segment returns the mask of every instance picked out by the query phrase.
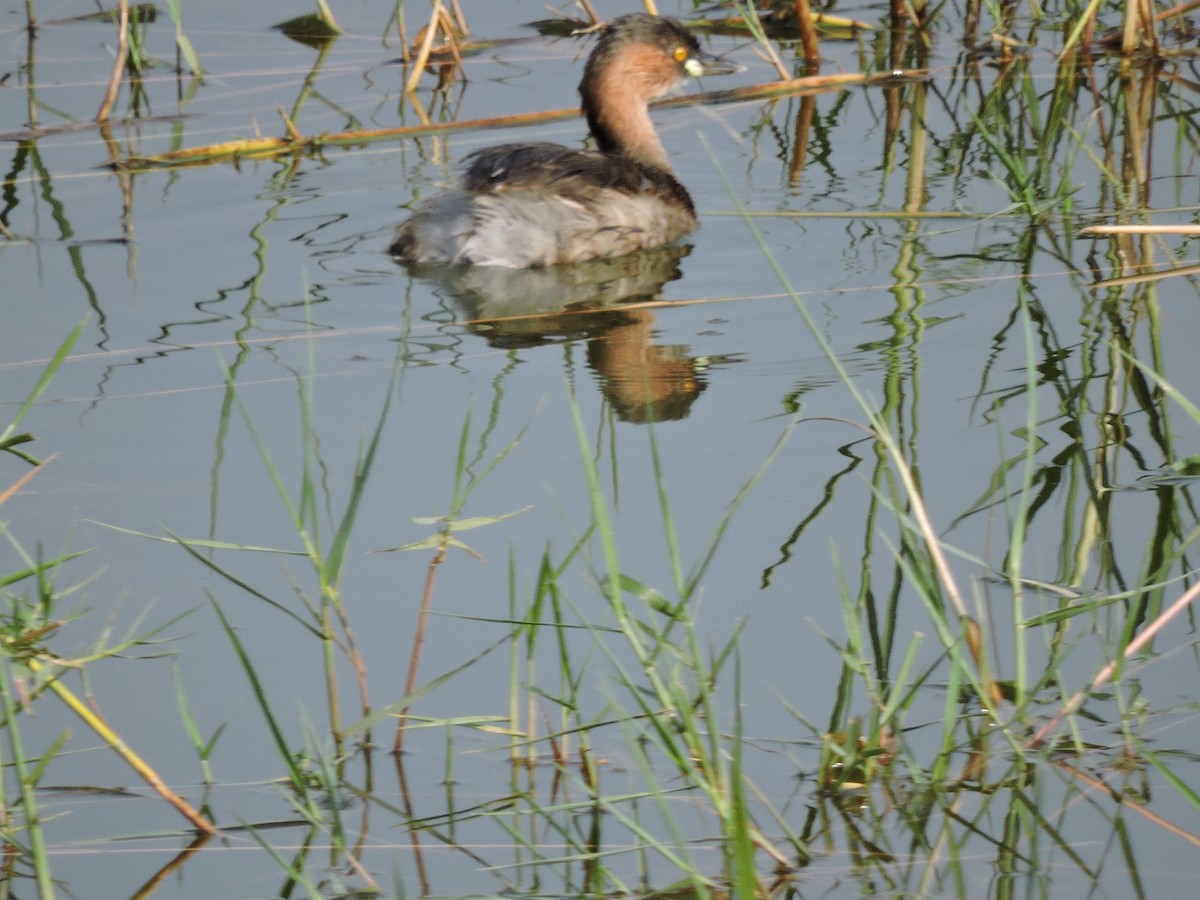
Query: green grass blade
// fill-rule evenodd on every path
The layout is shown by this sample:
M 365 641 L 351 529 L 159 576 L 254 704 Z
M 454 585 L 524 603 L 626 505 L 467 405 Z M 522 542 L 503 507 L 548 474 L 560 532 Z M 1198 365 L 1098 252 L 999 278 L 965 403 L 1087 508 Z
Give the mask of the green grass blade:
M 250 685 L 278 752 L 289 772 L 289 779 L 298 798 L 307 796 L 306 781 L 287 743 L 251 660 L 235 630 L 223 612 L 219 604 L 210 595 L 209 600 L 219 619 Z
M 87 324 L 88 317 L 84 317 L 60 345 L 43 370 L 36 384 L 3 432 L 0 432 L 0 446 L 11 451 L 13 444 L 9 443 L 16 429 L 25 416 L 45 391 Z M 21 443 L 27 442 L 23 435 Z

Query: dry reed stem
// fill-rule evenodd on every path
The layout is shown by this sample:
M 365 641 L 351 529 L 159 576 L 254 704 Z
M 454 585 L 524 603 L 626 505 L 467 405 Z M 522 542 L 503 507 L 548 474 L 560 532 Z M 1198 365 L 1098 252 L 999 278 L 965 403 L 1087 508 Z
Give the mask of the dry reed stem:
M 456 22 L 458 32 L 464 37 L 468 35 L 469 31 L 466 19 L 461 7 L 459 0 L 451 0 L 451 5 Z
M 1200 266 L 1194 266 L 1175 267 L 1147 273 L 1104 279 L 1094 282 L 1089 286 L 1093 289 L 1100 289 L 1118 286 L 1126 286 L 1136 284 L 1151 283 L 1171 277 L 1187 276 L 1188 277 L 1200 275 Z
M 325 147 L 359 144 L 388 139 L 542 124 L 579 116 L 580 108 L 564 108 L 539 112 L 372 130 L 325 133 L 309 138 L 262 138 L 233 141 L 142 157 L 133 156 L 107 164 L 111 168 L 119 170 L 210 164 L 215 162 L 278 157 L 283 155 L 316 152 Z M 868 85 L 921 78 L 925 77 L 925 70 L 908 70 L 876 74 L 846 73 L 798 78 L 663 100 L 652 105 L 656 108 L 673 108 L 704 104 L 718 104 L 836 90 L 855 85 Z
M 1200 0 L 1188 0 L 1188 2 L 1181 3 L 1167 10 L 1158 13 L 1155 17 L 1155 21 L 1160 23 L 1170 18 L 1181 15 L 1200 6 Z
M 820 55 L 818 37 L 815 23 L 812 14 L 809 0 L 794 0 L 794 6 L 797 18 L 797 23 L 801 33 L 801 41 L 809 73 L 814 74 L 819 70 L 820 62 Z
M 1105 782 L 1074 767 L 1059 759 L 1057 766 L 1091 787 L 1105 792 L 1117 800 L 1123 809 L 1132 810 L 1154 824 L 1158 825 L 1170 833 L 1200 848 L 1200 837 L 1152 811 L 1126 794 L 1117 796 L 1112 787 Z
M 22 488 L 48 464 L 56 458 L 58 454 L 56 452 L 38 465 L 27 472 L 0 494 L 0 505 L 3 505 L 10 497 L 14 495 Z
M 1093 235 L 1144 234 L 1148 235 L 1165 234 L 1195 235 L 1200 234 L 1200 224 L 1181 224 L 1177 225 L 1102 225 L 1090 226 L 1080 229 L 1078 235 Z
M 402 62 L 406 65 L 411 64 L 411 55 L 405 19 L 402 7 L 395 13 L 395 18 L 400 45 Z
M 1148 0 L 1125 0 L 1126 5 L 1122 41 L 1122 52 L 1128 56 L 1140 49 L 1157 50 L 1157 35 L 1154 28 L 1155 19 L 1153 10 Z
M 96 122 L 103 122 L 107 120 L 118 94 L 123 73 L 126 63 L 126 57 L 128 50 L 129 26 L 129 13 L 128 0 L 120 0 L 118 18 L 118 44 L 113 68 L 105 95 L 96 116 Z
M 56 676 L 49 681 L 48 687 L 73 711 L 111 748 L 144 779 L 151 788 L 192 823 L 197 830 L 205 834 L 214 834 L 219 830 L 164 783 L 153 768 L 143 761 L 101 717 L 75 696 Z M 34 673 L 42 671 L 42 666 L 37 659 L 26 659 L 21 662 Z
M 1035 748 L 1044 744 L 1047 737 L 1062 721 L 1068 715 L 1080 706 L 1089 694 L 1109 681 L 1119 666 L 1129 660 L 1179 614 L 1183 612 L 1200 594 L 1200 581 L 1190 588 L 1128 644 L 1120 658 L 1109 663 L 1102 668 L 1087 688 L 1076 692 L 1054 717 L 1039 729 L 1035 735 L 1026 742 L 1026 747 Z
M 433 41 L 441 24 L 442 0 L 434 0 L 433 7 L 429 23 L 426 27 L 424 37 L 413 64 L 412 71 L 405 85 L 405 94 L 413 94 L 421 75 L 427 65 Z
M 890 456 L 911 505 L 911 515 L 926 545 L 930 560 L 949 601 L 965 630 L 975 623 L 968 613 L 966 605 L 943 550 L 941 540 L 932 523 L 921 492 L 908 462 L 903 456 L 899 447 L 891 441 L 885 441 L 884 446 Z
M 773 43 L 766 37 L 761 25 L 756 9 L 751 2 L 747 7 L 746 13 L 740 16 L 742 21 L 752 33 L 756 33 L 760 38 L 755 47 L 756 54 L 774 67 L 781 81 L 789 80 L 792 76 L 780 57 Z M 747 16 L 753 17 L 753 23 L 747 22 Z
M 414 634 L 404 689 L 404 696 L 411 697 L 415 690 L 422 650 L 425 640 L 437 573 L 447 554 L 449 542 L 445 540 L 439 547 L 428 566 L 416 628 Z M 398 722 L 393 744 L 392 752 L 398 759 L 403 751 L 403 745 L 407 727 L 407 717 L 411 706 L 405 705 L 396 715 Z

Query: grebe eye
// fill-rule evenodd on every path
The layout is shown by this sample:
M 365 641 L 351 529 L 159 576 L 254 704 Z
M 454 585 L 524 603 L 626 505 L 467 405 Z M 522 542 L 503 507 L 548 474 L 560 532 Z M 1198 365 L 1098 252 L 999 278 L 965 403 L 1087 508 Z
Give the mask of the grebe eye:
M 689 50 L 684 45 L 677 45 L 672 54 L 674 60 L 678 63 L 683 63 L 689 58 Z

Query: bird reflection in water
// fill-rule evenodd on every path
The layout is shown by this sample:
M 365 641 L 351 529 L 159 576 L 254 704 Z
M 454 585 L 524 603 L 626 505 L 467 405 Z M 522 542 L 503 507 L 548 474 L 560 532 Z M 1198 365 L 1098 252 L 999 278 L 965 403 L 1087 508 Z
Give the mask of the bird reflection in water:
M 411 273 L 434 283 L 451 296 L 463 314 L 465 325 L 495 347 L 508 350 L 585 340 L 588 363 L 598 377 L 600 389 L 622 420 L 638 423 L 684 419 L 706 386 L 704 368 L 714 360 L 691 356 L 687 345 L 655 345 L 655 318 L 652 308 L 640 304 L 658 303 L 664 284 L 680 277 L 679 261 L 692 250 L 688 245 L 673 245 L 635 254 L 538 269 L 517 269 L 489 266 L 410 266 Z

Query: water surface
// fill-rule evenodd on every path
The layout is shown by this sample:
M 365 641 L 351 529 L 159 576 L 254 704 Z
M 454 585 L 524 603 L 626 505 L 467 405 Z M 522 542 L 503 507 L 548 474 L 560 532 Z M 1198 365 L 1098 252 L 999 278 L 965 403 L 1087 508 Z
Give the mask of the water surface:
M 383 253 L 407 207 L 452 179 L 456 159 L 500 139 L 581 141 L 582 121 L 328 148 L 314 157 L 113 173 L 111 159 L 281 132 L 278 104 L 305 134 L 414 125 L 395 36 L 381 40 L 393 4 L 364 2 L 337 12 L 346 31 L 323 56 L 274 30 L 279 4 L 185 3 L 184 28 L 208 72 L 202 85 L 172 74 L 173 32 L 164 13 L 146 34 L 152 56 L 140 99 L 123 91 L 109 132 L 85 125 L 99 103 L 116 33 L 109 23 L 52 24 L 76 5 L 39 3 L 43 26 L 29 43 L 21 3 L 6 3 L 0 118 L 5 156 L 1 396 L 11 416 L 69 330 L 84 321 L 83 335 L 24 424 L 53 462 L 3 508 L 8 526 L 26 548 L 92 551 L 60 577 L 88 613 L 54 637 L 64 658 L 192 612 L 149 643 L 88 667 L 88 688 L 105 715 L 171 785 L 200 803 L 202 773 L 178 712 L 173 670 L 205 735 L 225 725 L 212 759 L 218 819 L 262 823 L 295 818 L 275 780 L 285 773 L 246 678 L 209 602 L 216 601 L 238 631 L 292 748 L 329 745 L 320 644 L 296 622 L 210 572 L 181 549 L 127 531 L 299 551 L 301 545 L 246 420 L 294 497 L 307 439 L 320 455 L 318 502 L 340 517 L 364 446 L 384 419 L 339 590 L 366 665 L 372 707 L 401 698 L 432 551 L 373 553 L 422 541 L 435 527 L 412 519 L 450 513 L 459 454 L 480 480 L 460 516 L 513 516 L 465 533 L 437 574 L 419 681 L 466 666 L 411 710 L 434 719 L 507 715 L 515 688 L 539 733 L 559 722 L 557 658 L 546 638 L 535 669 L 514 669 L 503 640 L 534 594 L 543 557 L 557 564 L 582 545 L 559 582 L 572 622 L 611 626 L 572 406 L 601 470 L 624 575 L 672 595 L 671 533 L 685 568 L 700 561 L 738 494 L 783 442 L 728 524 L 690 608 L 703 639 L 718 647 L 739 626 L 740 697 L 730 668 L 717 689 L 727 731 L 740 707 L 750 772 L 794 831 L 812 826 L 821 733 L 838 719 L 870 718 L 872 698 L 840 687 L 846 597 L 855 598 L 869 645 L 894 648 L 875 668 L 894 672 L 915 633 L 919 667 L 936 667 L 941 654 L 928 613 L 897 569 L 891 484 L 852 397 L 787 294 L 794 290 L 858 390 L 885 409 L 915 472 L 978 619 L 1011 623 L 1010 528 L 1026 516 L 1021 575 L 1061 589 L 1026 594 L 1026 614 L 1057 607 L 1063 591 L 1104 593 L 1175 580 L 1136 596 L 1156 604 L 1179 596 L 1196 522 L 1188 480 L 1158 481 L 1163 467 L 1196 454 L 1195 425 L 1118 351 L 1149 364 L 1186 397 L 1200 396 L 1194 278 L 1120 284 L 1108 280 L 1153 267 L 1196 264 L 1194 239 L 1167 237 L 1124 243 L 1077 233 L 1130 190 L 1127 206 L 1165 210 L 1155 221 L 1191 221 L 1197 208 L 1192 96 L 1180 82 L 1137 71 L 1124 93 L 1109 60 L 1080 65 L 1067 92 L 1051 46 L 1032 46 L 1017 61 L 962 60 L 956 33 L 935 27 L 929 55 L 892 58 L 883 34 L 823 42 L 823 72 L 929 68 L 929 78 L 800 98 L 664 110 L 655 115 L 674 166 L 695 197 L 704 225 L 681 249 L 597 274 L 607 308 L 591 315 L 547 308 L 567 290 L 551 276 L 414 277 Z M 420 868 L 404 823 L 510 794 L 506 739 L 484 730 L 436 728 L 411 733 L 405 752 L 417 808 L 406 817 L 385 753 L 368 824 L 364 864 L 383 885 L 444 894 L 535 889 L 542 872 L 502 828 L 467 820 L 454 840 L 425 836 Z M 1047 768 L 1027 790 L 1058 839 L 1032 829 L 1015 877 L 1058 894 L 1134 895 L 1136 881 L 1164 897 L 1195 869 L 1187 840 L 1087 795 L 1082 785 Z M 427 73 L 419 96 L 438 120 L 570 107 L 588 39 L 541 37 L 523 24 L 546 14 L 541 2 L 466 2 L 473 37 L 494 39 L 443 92 Z M 183 826 L 159 800 L 46 793 L 55 875 L 78 892 L 100 878 L 107 896 L 135 894 L 188 840 L 108 841 Z M 1130 668 L 1119 704 L 1099 704 L 1085 740 L 1106 777 L 1122 747 L 1118 708 L 1140 702 L 1154 718 L 1142 734 L 1164 754 L 1194 746 L 1196 659 L 1190 627 L 1181 621 L 1155 657 Z M 851 815 L 796 880 L 826 895 L 858 894 L 876 865 L 896 891 L 999 894 L 995 832 L 961 836 L 982 864 L 961 883 L 940 871 L 933 886 L 863 856 Z M 282 869 L 242 832 L 186 861 L 159 894 L 258 896 L 280 891 Z M 38 750 L 70 728 L 70 747 L 46 769 L 43 785 L 148 788 L 66 712 L 45 701 L 23 735 Z M 1063 639 L 1079 644 L 1058 671 L 1066 693 L 1085 685 L 1107 659 L 1130 606 L 1074 620 Z M 276 554 L 222 552 L 218 559 L 259 591 L 302 613 L 295 589 L 313 591 L 312 568 Z M 632 708 L 591 632 L 580 628 L 569 641 L 589 722 Z M 1033 177 L 1034 216 L 978 125 L 1000 106 Z M 1153 797 L 1152 811 L 1194 834 L 1197 810 L 1148 767 L 1112 788 Z M 935 674 L 907 718 L 912 756 L 936 753 L 947 698 Z M 644 786 L 624 734 L 616 727 L 592 737 L 611 794 Z M 712 35 L 705 42 L 748 68 L 706 90 L 773 80 L 747 38 Z M 1146 152 L 1144 183 L 1115 185 L 1105 169 L 1125 146 Z M 1066 117 L 1087 153 L 1038 144 L 1055 116 Z M 873 837 L 904 859 L 911 835 L 878 811 Z M 1153 97 L 1152 140 L 1130 125 L 1137 86 Z M 1003 678 L 1014 678 L 1010 624 L 991 646 Z M 988 821 L 988 791 L 960 797 L 956 815 Z M 287 858 L 305 837 L 295 828 L 263 834 Z M 648 371 L 659 397 L 651 413 L 630 397 Z M 721 861 L 710 843 L 695 846 L 697 868 L 716 876 Z M 644 877 L 659 888 L 678 876 L 656 856 Z M 345 718 L 357 718 L 352 672 L 342 669 Z M 837 11 L 878 25 L 885 9 L 864 5 Z M 1051 635 L 1035 632 L 1032 667 L 1050 651 Z M 1195 781 L 1194 760 L 1173 754 L 1181 779 Z M 633 856 L 609 863 L 636 885 Z M 1024 512 L 1015 497 L 1025 476 L 1034 498 Z M 28 468 L 5 459 L 6 485 Z M 692 838 L 711 836 L 699 811 Z M 390 748 L 388 721 L 371 735 Z M 550 892 L 579 889 L 568 874 Z

